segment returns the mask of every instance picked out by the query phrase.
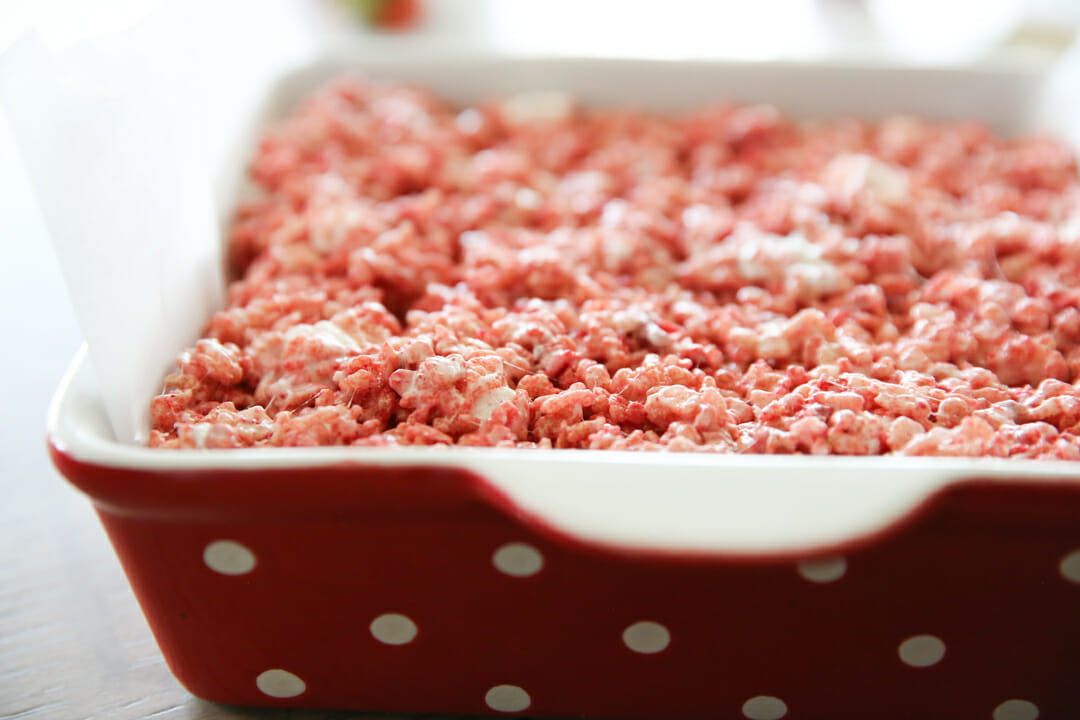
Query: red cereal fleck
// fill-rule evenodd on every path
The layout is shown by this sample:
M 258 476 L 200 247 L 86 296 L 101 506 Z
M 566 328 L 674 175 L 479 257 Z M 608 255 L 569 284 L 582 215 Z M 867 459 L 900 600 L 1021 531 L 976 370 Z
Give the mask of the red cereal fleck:
M 150 446 L 163 448 L 337 445 L 371 446 L 442 445 L 728 452 L 949 455 L 1080 459 L 1080 184 L 1075 158 L 1049 138 L 1002 139 L 974 123 L 936 123 L 908 116 L 799 125 L 768 106 L 717 105 L 680 117 L 584 109 L 561 93 L 529 93 L 462 109 L 450 107 L 424 90 L 344 78 L 316 93 L 263 137 L 250 173 L 263 192 L 238 211 L 228 248 L 233 274 L 225 308 L 209 319 L 204 338 L 182 354 L 151 405 Z

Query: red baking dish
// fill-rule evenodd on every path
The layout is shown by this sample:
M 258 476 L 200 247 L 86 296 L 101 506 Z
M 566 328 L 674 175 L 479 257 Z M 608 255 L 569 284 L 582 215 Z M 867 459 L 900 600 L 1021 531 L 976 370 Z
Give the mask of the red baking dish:
M 711 456 L 558 450 L 322 448 L 172 452 L 152 450 L 114 438 L 93 373 L 80 355 L 57 393 L 47 431 L 54 463 L 95 505 L 172 672 L 197 697 L 232 704 L 275 707 L 616 718 L 748 718 L 752 720 L 940 717 L 1021 720 L 1080 717 L 1080 468 L 1065 462 L 973 459 Z M 275 114 L 318 81 L 345 67 L 427 85 L 455 101 L 525 89 L 560 87 L 588 101 L 671 109 L 719 96 L 774 103 L 796 116 L 869 115 L 902 110 L 938 117 L 977 115 L 1007 134 L 1036 126 L 1043 78 L 1026 72 L 913 70 L 696 62 L 500 59 L 454 55 L 435 59 L 386 54 L 330 61 L 283 79 L 267 106 Z

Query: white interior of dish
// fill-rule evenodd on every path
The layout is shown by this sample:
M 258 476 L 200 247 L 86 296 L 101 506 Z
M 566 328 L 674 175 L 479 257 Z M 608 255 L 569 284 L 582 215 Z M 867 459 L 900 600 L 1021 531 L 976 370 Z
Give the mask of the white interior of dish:
M 875 532 L 903 518 L 934 491 L 962 478 L 1080 480 L 1080 464 L 1061 462 L 983 458 L 832 457 L 615 452 L 437 447 L 390 449 L 336 447 L 183 451 L 163 451 L 114 441 L 94 376 L 81 351 L 55 397 L 49 420 L 50 439 L 58 447 L 85 462 L 126 468 L 169 469 L 317 467 L 362 460 L 374 466 L 415 465 L 452 466 L 474 470 L 526 511 L 562 531 L 586 540 L 631 548 L 750 554 L 795 553 L 808 555 Z
M 446 448 L 371 449 L 338 448 L 162 452 L 115 440 L 92 372 L 80 356 L 57 396 L 49 419 L 52 440 L 78 459 L 99 464 L 146 468 L 241 468 L 313 466 L 360 460 L 380 465 L 422 464 L 462 466 L 477 471 L 526 510 L 562 530 L 592 541 L 635 547 L 747 553 L 811 552 L 871 533 L 903 517 L 934 490 L 963 477 L 1035 477 L 1080 479 L 1080 467 L 1069 463 L 985 459 L 837 458 Z M 718 98 L 774 104 L 787 114 L 806 119 L 851 116 L 873 118 L 898 111 L 938 118 L 980 118 L 1002 134 L 1015 134 L 1035 129 L 1080 132 L 1046 91 L 1054 79 L 1029 71 L 987 69 L 949 70 L 691 61 L 509 58 L 455 52 L 417 53 L 389 45 L 334 56 L 282 79 L 248 121 L 233 124 L 254 129 L 287 111 L 304 94 L 335 74 L 350 71 L 427 86 L 453 102 L 467 104 L 482 98 L 527 90 L 563 89 L 588 104 L 670 111 L 690 108 Z M 212 181 L 224 230 L 243 185 L 243 171 L 256 138 L 234 142 Z M 144 414 L 149 395 L 132 412 Z M 177 338 L 178 353 L 188 338 Z

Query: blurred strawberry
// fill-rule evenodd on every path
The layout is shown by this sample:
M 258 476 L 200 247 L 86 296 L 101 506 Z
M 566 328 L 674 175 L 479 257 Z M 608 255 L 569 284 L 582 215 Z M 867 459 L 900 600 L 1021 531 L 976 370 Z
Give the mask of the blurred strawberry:
M 420 0 L 339 0 L 343 5 L 370 25 L 383 29 L 400 30 L 414 26 L 419 20 L 421 13 Z

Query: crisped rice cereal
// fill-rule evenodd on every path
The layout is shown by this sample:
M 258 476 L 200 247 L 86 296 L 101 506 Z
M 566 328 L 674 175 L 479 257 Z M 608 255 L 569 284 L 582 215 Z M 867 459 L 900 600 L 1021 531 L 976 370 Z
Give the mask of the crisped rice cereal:
M 1003 139 L 971 121 L 938 124 L 910 116 L 798 125 L 770 107 L 718 104 L 678 117 L 584 109 L 559 93 L 529 93 L 460 110 L 414 88 L 343 78 L 319 92 L 264 136 L 250 171 L 262 195 L 241 208 L 231 235 L 232 281 L 226 302 L 152 402 L 151 446 L 185 448 L 332 445 L 456 445 L 772 453 L 954 455 L 1080 459 L 1080 186 L 1075 159 L 1065 146 L 1046 138 Z

